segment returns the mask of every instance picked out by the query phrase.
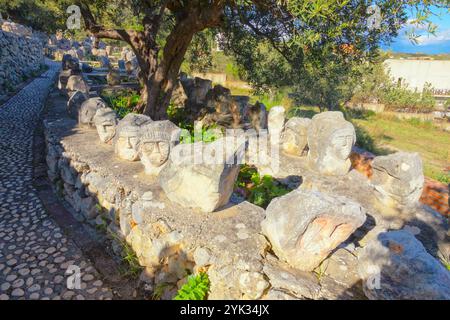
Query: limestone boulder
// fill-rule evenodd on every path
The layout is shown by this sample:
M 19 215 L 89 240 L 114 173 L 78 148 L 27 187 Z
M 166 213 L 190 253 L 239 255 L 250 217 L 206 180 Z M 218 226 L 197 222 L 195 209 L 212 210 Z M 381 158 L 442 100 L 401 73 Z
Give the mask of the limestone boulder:
M 270 143 L 273 144 L 277 144 L 279 143 L 281 138 L 281 134 L 283 130 L 285 121 L 285 111 L 284 107 L 280 106 L 275 106 L 270 109 L 268 116 L 268 127 Z
M 68 78 L 66 88 L 69 92 L 72 91 L 79 91 L 87 95 L 89 95 L 89 88 L 87 84 L 81 75 L 73 75 Z
M 308 271 L 314 270 L 335 248 L 343 242 L 358 228 L 367 220 L 365 210 L 357 203 L 344 197 L 333 196 L 315 191 L 297 189 L 284 196 L 275 199 L 271 202 L 266 210 L 266 218 L 261 224 L 263 232 L 271 243 L 273 250 L 277 256 L 299 270 Z
M 106 52 L 105 55 L 101 55 L 99 58 L 100 63 L 100 67 L 103 68 L 109 69 L 111 66 L 110 60 L 109 59 L 106 55 Z
M 192 88 L 189 88 L 187 92 L 190 102 L 194 103 L 195 104 L 204 104 L 205 102 L 206 96 L 208 92 L 212 89 L 212 81 L 209 80 L 196 77 L 193 82 L 193 84 Z
M 71 118 L 78 119 L 79 113 L 81 106 L 88 98 L 85 93 L 84 93 L 80 91 L 76 91 L 71 94 L 67 103 L 67 111 Z
M 76 75 L 75 74 L 72 70 L 62 70 L 59 75 L 58 80 L 58 85 L 57 85 L 59 90 L 66 90 L 68 80 L 72 75 Z
M 282 135 L 281 139 L 282 149 L 285 154 L 291 155 L 299 157 L 304 156 L 308 149 L 307 134 L 308 128 L 311 122 L 311 119 L 305 118 L 294 117 L 286 122 Z
M 377 157 L 373 160 L 372 167 L 373 170 L 372 183 L 375 189 L 375 195 L 384 203 L 388 205 L 396 205 L 398 204 L 408 206 L 417 204 L 421 196 L 423 190 L 424 180 L 422 160 L 417 153 L 398 152 L 390 155 Z
M 450 271 L 426 251 L 423 245 L 409 232 L 402 230 L 382 233 L 365 247 L 358 255 L 358 272 L 362 279 L 364 292 L 369 299 L 380 300 L 450 300 Z
M 245 111 L 245 116 L 246 120 L 250 122 L 251 128 L 252 128 L 258 132 L 263 129 L 267 129 L 267 120 L 268 122 L 267 110 L 264 104 L 260 103 L 261 102 L 257 102 L 253 105 L 248 105 Z
M 110 70 L 107 75 L 107 81 L 108 85 L 112 86 L 116 86 L 121 84 L 121 80 L 120 73 L 118 70 Z
M 78 121 L 79 125 L 83 127 L 94 127 L 95 125 L 94 121 L 94 117 L 96 114 L 97 110 L 101 109 L 102 108 L 107 108 L 107 106 L 105 102 L 99 97 L 94 97 L 96 98 L 91 98 L 82 103 L 79 114 Z
M 227 204 L 233 191 L 233 187 L 239 171 L 238 159 L 243 151 L 243 145 L 237 145 L 233 139 L 224 138 L 208 144 L 201 142 L 190 144 L 181 144 L 177 146 L 172 150 L 169 161 L 159 174 L 159 181 L 167 197 L 173 202 L 185 208 L 197 208 L 204 212 L 211 212 Z

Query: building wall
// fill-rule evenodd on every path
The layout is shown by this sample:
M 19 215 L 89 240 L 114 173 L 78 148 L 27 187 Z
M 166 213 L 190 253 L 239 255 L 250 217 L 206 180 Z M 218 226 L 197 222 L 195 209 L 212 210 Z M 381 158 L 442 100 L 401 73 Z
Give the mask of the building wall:
M 386 70 L 389 70 L 391 76 L 396 83 L 400 77 L 404 83 L 408 84 L 410 88 L 422 91 L 426 83 L 431 83 L 432 87 L 437 90 L 450 91 L 450 61 L 424 60 L 413 60 L 391 59 L 385 60 L 385 66 Z

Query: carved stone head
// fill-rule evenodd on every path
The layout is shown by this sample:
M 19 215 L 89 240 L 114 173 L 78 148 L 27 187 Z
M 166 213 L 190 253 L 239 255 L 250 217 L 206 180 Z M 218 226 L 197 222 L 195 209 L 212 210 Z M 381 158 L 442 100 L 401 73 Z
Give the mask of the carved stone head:
M 285 154 L 293 155 L 299 157 L 305 155 L 305 151 L 307 151 L 308 144 L 307 139 L 307 133 L 311 120 L 307 118 L 292 117 L 285 125 L 284 130 L 282 134 L 282 149 Z
M 97 110 L 107 107 L 105 102 L 100 98 L 98 97 L 94 97 L 96 98 L 91 98 L 83 102 L 80 108 L 80 110 L 78 116 L 79 125 L 83 127 L 93 127 L 94 123 L 93 119 L 96 114 Z
M 349 157 L 356 140 L 356 135 L 355 130 L 352 124 L 345 120 L 341 112 L 324 112 L 313 117 L 311 124 L 308 129 L 308 144 L 309 148 L 308 159 L 312 168 L 319 173 L 333 175 L 343 175 L 349 172 L 351 165 Z
M 157 175 L 164 166 L 169 158 L 170 152 L 175 145 L 179 143 L 181 129 L 171 122 L 167 120 L 163 121 L 156 121 L 146 125 L 142 129 L 142 134 L 139 145 L 139 153 L 141 161 L 145 168 L 146 173 L 152 175 Z
M 410 206 L 416 204 L 419 200 L 423 190 L 424 180 L 422 162 L 420 156 L 416 153 L 399 152 L 391 155 L 376 157 L 372 163 L 373 173 L 371 182 L 375 189 L 375 194 L 378 199 L 388 206 L 398 206 L 396 205 Z
M 115 111 L 110 108 L 101 108 L 103 109 L 98 109 L 93 119 L 100 139 L 102 142 L 107 143 L 111 141 L 114 137 L 116 132 L 116 127 L 118 123 L 118 117 Z
M 146 124 L 152 122 L 151 118 L 143 115 L 129 114 L 122 119 L 119 123 L 117 127 L 116 134 L 114 139 L 115 151 L 118 156 L 122 159 L 130 161 L 135 161 L 139 160 L 139 155 L 138 148 L 141 136 L 142 127 Z

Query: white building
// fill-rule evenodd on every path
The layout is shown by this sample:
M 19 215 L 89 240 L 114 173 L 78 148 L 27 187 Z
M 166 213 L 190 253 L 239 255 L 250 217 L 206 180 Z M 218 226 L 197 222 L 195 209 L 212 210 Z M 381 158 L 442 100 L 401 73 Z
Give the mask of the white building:
M 442 95 L 439 93 L 444 93 L 444 95 L 450 94 L 450 61 L 428 60 L 389 59 L 385 61 L 385 66 L 386 70 L 389 70 L 390 75 L 395 82 L 401 82 L 408 85 L 410 89 L 417 89 L 417 91 L 422 91 L 426 83 L 430 83 L 435 90 L 437 95 Z

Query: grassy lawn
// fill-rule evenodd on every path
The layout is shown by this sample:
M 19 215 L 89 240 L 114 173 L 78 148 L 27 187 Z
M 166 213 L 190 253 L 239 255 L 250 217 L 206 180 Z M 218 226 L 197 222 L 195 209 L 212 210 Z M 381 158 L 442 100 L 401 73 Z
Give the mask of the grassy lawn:
M 450 175 L 443 170 L 450 165 L 450 133 L 437 128 L 430 122 L 421 122 L 415 119 L 409 120 L 400 120 L 394 117 L 386 117 L 382 115 L 375 115 L 364 119 L 354 119 L 353 121 L 370 135 L 374 139 L 377 149 L 381 150 L 385 149 L 386 153 L 399 150 L 419 153 L 424 163 L 424 171 L 425 175 L 436 180 L 446 183 L 450 183 Z M 378 153 L 384 153 L 383 151 Z

